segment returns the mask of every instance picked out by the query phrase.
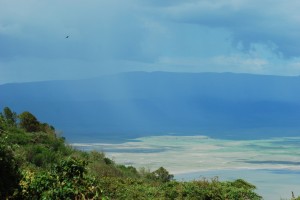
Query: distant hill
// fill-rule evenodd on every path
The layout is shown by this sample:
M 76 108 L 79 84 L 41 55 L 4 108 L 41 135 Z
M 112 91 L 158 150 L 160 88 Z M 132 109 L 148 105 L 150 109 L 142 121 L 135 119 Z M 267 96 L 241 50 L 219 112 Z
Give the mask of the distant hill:
M 192 134 L 204 134 L 217 137 L 260 137 L 283 135 L 297 135 L 300 131 L 300 77 L 289 77 L 223 73 L 202 73 L 133 72 L 114 75 L 108 75 L 93 79 L 69 81 L 54 81 L 10 84 L 0 85 L 0 107 L 8 106 L 18 112 L 29 110 L 40 119 L 48 122 L 64 132 L 68 138 L 72 139 L 88 137 L 111 138 L 130 138 L 140 136 L 169 133 Z

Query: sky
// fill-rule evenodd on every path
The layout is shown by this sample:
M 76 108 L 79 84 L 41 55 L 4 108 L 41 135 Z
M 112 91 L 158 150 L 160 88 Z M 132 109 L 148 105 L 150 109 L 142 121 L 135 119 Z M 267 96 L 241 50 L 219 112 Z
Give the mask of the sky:
M 300 75 L 300 2 L 296 0 L 283 1 L 279 0 L 28 0 L 24 1 L 16 0 L 0 0 L 0 84 L 15 82 L 68 79 L 78 79 L 95 77 L 107 74 L 131 71 L 207 72 L 225 72 L 296 76 Z

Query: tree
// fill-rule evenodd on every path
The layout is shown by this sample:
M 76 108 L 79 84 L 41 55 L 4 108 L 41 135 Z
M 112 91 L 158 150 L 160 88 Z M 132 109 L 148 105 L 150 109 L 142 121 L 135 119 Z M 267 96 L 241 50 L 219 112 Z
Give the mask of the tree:
M 1 124 L 9 127 L 16 126 L 17 120 L 17 114 L 10 109 L 9 107 L 5 107 L 3 110 L 3 113 L 0 113 L 0 116 Z
M 165 168 L 161 167 L 160 168 L 156 170 L 153 172 L 152 173 L 152 177 L 153 175 L 154 179 L 162 182 L 167 182 L 173 179 L 174 177 L 174 175 L 170 174 L 169 173 Z
M 5 107 L 3 110 L 4 116 L 6 120 L 9 125 L 16 126 L 17 116 L 17 114 L 15 112 L 11 111 L 12 110 L 8 107 Z
M 19 122 L 20 127 L 24 129 L 29 132 L 36 132 L 40 131 L 40 123 L 34 115 L 29 112 L 26 111 L 24 112 L 19 115 L 20 123 Z
M 6 141 L 4 135 L 0 135 L 0 179 L 1 177 L 0 186 L 0 199 L 5 199 L 12 195 L 14 191 L 18 188 L 19 182 L 21 177 L 18 166 L 14 158 L 13 153 L 10 147 L 8 146 Z
M 39 127 L 40 131 L 42 131 L 46 133 L 55 134 L 55 128 L 51 125 L 50 125 L 47 123 L 40 123 Z
M 1 112 L 0 114 L 0 134 L 4 129 L 6 124 L 3 116 Z

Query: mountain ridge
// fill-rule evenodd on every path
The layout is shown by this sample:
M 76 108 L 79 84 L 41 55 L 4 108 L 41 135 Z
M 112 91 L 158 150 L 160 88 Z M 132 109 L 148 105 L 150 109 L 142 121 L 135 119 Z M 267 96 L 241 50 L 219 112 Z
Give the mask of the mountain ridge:
M 101 137 L 131 137 L 174 132 L 183 133 L 212 132 L 249 132 L 249 130 L 268 129 L 285 130 L 300 130 L 300 77 L 294 77 L 263 75 L 224 73 L 179 73 L 157 72 L 127 72 L 114 75 L 108 75 L 96 78 L 77 80 L 67 80 L 24 83 L 19 83 L 0 85 L 0 107 L 8 106 L 17 111 L 24 110 L 30 110 L 41 119 L 55 125 L 70 138 L 70 135 Z

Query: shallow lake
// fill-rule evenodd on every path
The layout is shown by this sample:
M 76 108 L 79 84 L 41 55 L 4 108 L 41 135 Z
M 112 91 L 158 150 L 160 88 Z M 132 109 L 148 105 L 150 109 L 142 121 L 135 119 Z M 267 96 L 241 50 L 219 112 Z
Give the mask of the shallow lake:
M 299 149 L 300 145 L 300 137 L 279 137 L 266 139 L 246 140 L 235 140 L 217 139 L 199 135 L 195 136 L 164 135 L 166 136 L 160 136 L 144 137 L 117 144 L 105 143 L 83 143 L 71 143 L 75 147 L 84 150 L 95 150 L 105 152 L 108 157 L 121 164 L 130 165 L 138 168 L 143 167 L 154 170 L 162 166 L 175 176 L 176 180 L 189 180 L 205 178 L 212 178 L 218 176 L 220 180 L 233 180 L 241 178 L 257 186 L 257 192 L 268 200 L 291 198 L 291 191 L 300 196 L 300 153 Z

